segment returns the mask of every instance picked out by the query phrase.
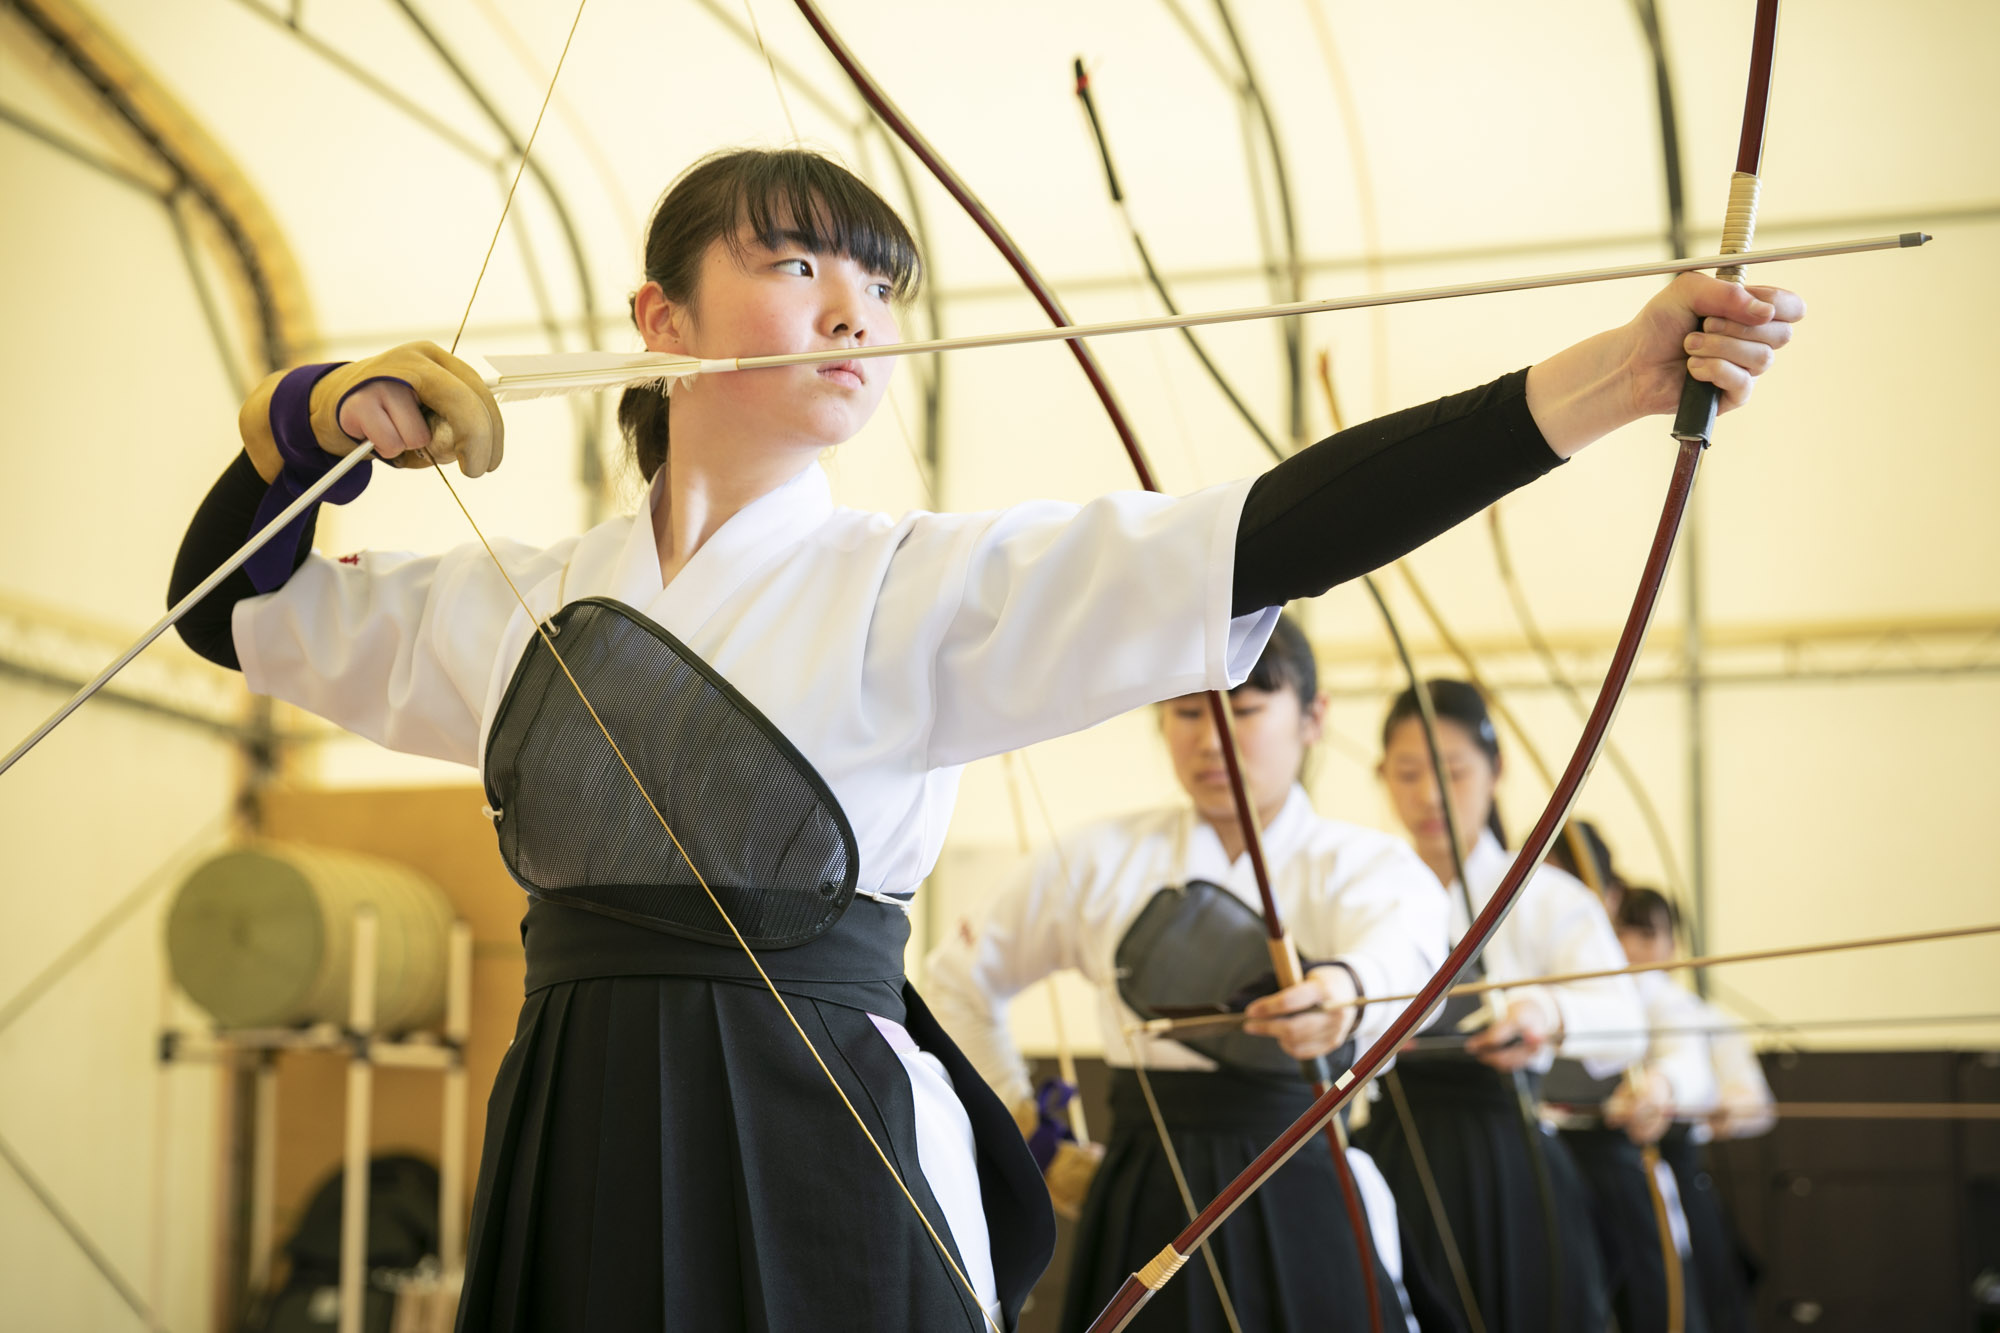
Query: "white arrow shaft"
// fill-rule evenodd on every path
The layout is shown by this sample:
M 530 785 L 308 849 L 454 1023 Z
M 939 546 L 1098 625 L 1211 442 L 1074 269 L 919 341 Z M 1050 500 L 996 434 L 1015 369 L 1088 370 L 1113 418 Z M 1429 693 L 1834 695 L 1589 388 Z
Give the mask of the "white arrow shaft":
M 326 491 L 360 463 L 374 456 L 373 448 L 365 444 L 341 458 L 336 465 L 168 611 L 165 615 L 1 760 L 0 775 L 4 773 L 156 639 L 315 503 Z

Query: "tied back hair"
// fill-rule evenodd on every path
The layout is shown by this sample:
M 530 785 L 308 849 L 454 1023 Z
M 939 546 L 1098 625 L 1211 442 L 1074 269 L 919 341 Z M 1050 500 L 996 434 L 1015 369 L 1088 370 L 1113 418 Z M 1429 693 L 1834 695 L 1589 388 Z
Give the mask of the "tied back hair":
M 1500 760 L 1500 748 L 1495 727 L 1482 693 L 1470 683 L 1450 678 L 1438 678 L 1425 683 L 1432 707 L 1440 725 L 1450 723 L 1461 727 L 1497 770 Z M 1382 727 L 1382 746 L 1386 754 L 1391 737 L 1404 722 L 1414 720 L 1421 729 L 1422 711 L 1414 690 L 1406 688 L 1394 701 Z M 1485 826 L 1503 848 L 1509 845 L 1496 800 L 1489 806 Z M 1439 792 L 1440 800 L 1449 800 L 1449 793 Z
M 1639 887 L 1626 889 L 1619 903 L 1615 920 L 1617 927 L 1654 935 L 1665 934 L 1671 937 L 1677 934 L 1679 925 L 1679 912 L 1672 900 L 1656 889 Z
M 1567 822 L 1552 844 L 1546 858 L 1546 862 L 1589 884 L 1590 877 L 1578 863 L 1570 833 L 1573 828 L 1581 838 L 1609 897 L 1627 889 L 1623 877 L 1614 863 L 1610 849 L 1596 826 L 1588 820 L 1578 818 Z
M 659 285 L 667 299 L 682 306 L 692 301 L 709 245 L 720 240 L 739 256 L 746 236 L 771 249 L 793 244 L 813 253 L 843 256 L 889 280 L 893 299 L 900 305 L 914 298 L 922 282 L 922 263 L 913 237 L 896 212 L 867 185 L 829 157 L 801 149 L 747 149 L 711 154 L 684 172 L 662 196 L 648 223 L 644 253 L 644 280 Z M 627 389 L 619 401 L 618 420 L 641 476 L 650 480 L 666 460 L 669 442 L 669 400 L 663 386 L 643 385 Z M 636 295 L 630 304 L 636 321 Z

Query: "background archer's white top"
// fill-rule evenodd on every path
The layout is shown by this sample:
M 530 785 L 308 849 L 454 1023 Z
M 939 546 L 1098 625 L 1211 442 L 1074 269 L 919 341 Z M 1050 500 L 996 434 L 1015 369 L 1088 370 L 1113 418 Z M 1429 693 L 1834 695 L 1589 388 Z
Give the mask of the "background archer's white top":
M 1708 1030 L 1706 1046 L 1717 1087 L 1715 1108 L 1728 1113 L 1723 1128 L 1706 1121 L 1696 1124 L 1691 1134 L 1696 1142 L 1708 1142 L 1715 1138 L 1749 1138 L 1768 1133 L 1776 1124 L 1775 1100 L 1753 1043 L 1729 1013 L 1708 1000 L 1698 1000 L 1697 1020 Z
M 1006 1004 L 1019 991 L 1060 969 L 1075 969 L 1098 988 L 1105 1060 L 1114 1067 L 1132 1066 L 1125 1026 L 1138 1020 L 1116 994 L 1115 950 L 1133 920 L 1159 889 L 1198 878 L 1225 887 L 1256 911 L 1260 900 L 1247 854 L 1230 862 L 1215 831 L 1189 808 L 1140 813 L 1088 827 L 1062 838 L 1059 851 L 1037 859 L 991 902 L 986 917 L 966 935 L 953 931 L 928 960 L 924 993 L 933 1012 L 972 1062 L 1011 1106 L 1032 1093 L 1027 1069 L 1006 1025 Z M 1280 913 L 1307 961 L 1341 961 L 1351 966 L 1368 994 L 1408 993 L 1420 987 L 1445 957 L 1446 902 L 1436 878 L 1401 840 L 1377 831 L 1322 818 L 1296 785 L 1262 838 Z M 1147 1069 L 1214 1069 L 1214 1062 L 1175 1041 L 1134 1036 Z M 1386 1028 L 1401 1007 L 1377 1004 L 1365 1008 L 1358 1033 L 1364 1045 Z
M 1679 1114 L 1705 1114 L 1716 1109 L 1719 1098 L 1719 1086 L 1705 1029 L 1711 1025 L 1702 1000 L 1662 972 L 1635 975 L 1651 1030 L 1645 1064 L 1666 1078 Z
M 1273 609 L 1231 620 L 1234 540 L 1248 479 L 1177 498 L 1125 491 L 1080 506 L 1037 501 L 990 513 L 885 515 L 835 507 L 824 471 L 815 464 L 731 517 L 663 588 L 653 524 L 664 478 L 656 478 L 646 508 L 543 550 L 505 541 L 494 546 L 539 618 L 588 595 L 614 597 L 655 620 L 706 660 L 784 732 L 830 785 L 857 834 L 862 892 L 907 894 L 929 872 L 940 850 L 965 762 L 1087 727 L 1147 702 L 1240 682 L 1254 665 L 1278 613 Z M 312 555 L 281 590 L 237 604 L 231 630 L 249 688 L 299 705 L 385 746 L 478 766 L 491 717 L 532 633 L 529 621 L 483 548 L 475 542 L 435 557 L 369 553 L 352 565 Z
M 1533 873 L 1508 917 L 1489 939 L 1482 956 L 1487 979 L 1498 982 L 1549 974 L 1616 969 L 1629 965 L 1609 918 L 1590 888 L 1561 870 L 1543 864 Z M 1507 991 L 1509 1001 L 1533 997 L 1559 1018 L 1566 1036 L 1559 1054 L 1580 1061 L 1593 1077 L 1603 1078 L 1644 1058 L 1647 1047 L 1645 1014 L 1633 977 L 1625 976 L 1554 986 L 1521 986 Z M 1482 910 L 1492 898 L 1514 857 L 1484 830 L 1464 865 L 1475 910 Z M 1461 940 L 1470 925 L 1455 884 L 1450 891 L 1451 940 Z M 1558 1052 L 1544 1048 L 1537 1066 L 1546 1071 Z

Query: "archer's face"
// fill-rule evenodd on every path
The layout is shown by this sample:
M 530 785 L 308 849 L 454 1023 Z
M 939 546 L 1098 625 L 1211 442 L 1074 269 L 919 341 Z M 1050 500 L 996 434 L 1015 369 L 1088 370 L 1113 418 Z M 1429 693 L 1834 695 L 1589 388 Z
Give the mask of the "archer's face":
M 1260 816 L 1269 817 L 1283 804 L 1301 768 L 1306 750 L 1320 734 L 1320 705 L 1302 710 L 1297 693 L 1287 688 L 1269 692 L 1245 686 L 1229 696 L 1247 788 Z M 1198 694 L 1174 698 L 1161 706 L 1160 725 L 1179 781 L 1204 819 L 1217 822 L 1235 819 L 1235 804 L 1207 696 Z
M 1637 929 L 1621 925 L 1617 929 L 1618 938 L 1629 961 L 1634 964 L 1655 964 L 1667 962 L 1672 958 L 1675 950 L 1674 939 L 1670 932 Z
M 1445 817 L 1420 719 L 1410 718 L 1398 724 L 1389 737 L 1379 774 L 1396 814 L 1410 834 L 1420 854 L 1434 863 L 1450 859 Z M 1438 721 L 1439 745 L 1451 796 L 1453 818 L 1465 843 L 1460 854 L 1468 853 L 1491 813 L 1499 771 L 1462 725 L 1442 718 Z
M 746 235 L 737 247 L 714 241 L 704 258 L 699 285 L 689 306 L 677 307 L 645 339 L 652 350 L 704 357 L 735 357 L 878 345 L 901 341 L 890 278 L 841 255 L 817 253 L 784 240 L 774 249 Z M 675 431 L 680 432 L 683 416 L 710 418 L 745 437 L 822 448 L 845 442 L 869 420 L 887 389 L 893 361 L 865 360 L 747 371 L 698 378 L 674 391 Z

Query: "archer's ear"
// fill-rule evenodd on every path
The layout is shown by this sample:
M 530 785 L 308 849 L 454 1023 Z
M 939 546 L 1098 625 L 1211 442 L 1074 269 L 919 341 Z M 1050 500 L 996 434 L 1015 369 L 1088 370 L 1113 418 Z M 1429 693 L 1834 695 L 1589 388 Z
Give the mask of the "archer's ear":
M 1302 738 L 1307 746 L 1315 745 L 1323 738 L 1326 714 L 1330 703 L 1329 696 L 1323 691 L 1316 694 L 1306 705 L 1302 712 L 1301 722 Z
M 687 343 L 691 330 L 691 313 L 686 305 L 670 301 L 658 283 L 648 281 L 632 297 L 633 320 L 648 350 L 675 355 L 690 355 L 693 351 Z

